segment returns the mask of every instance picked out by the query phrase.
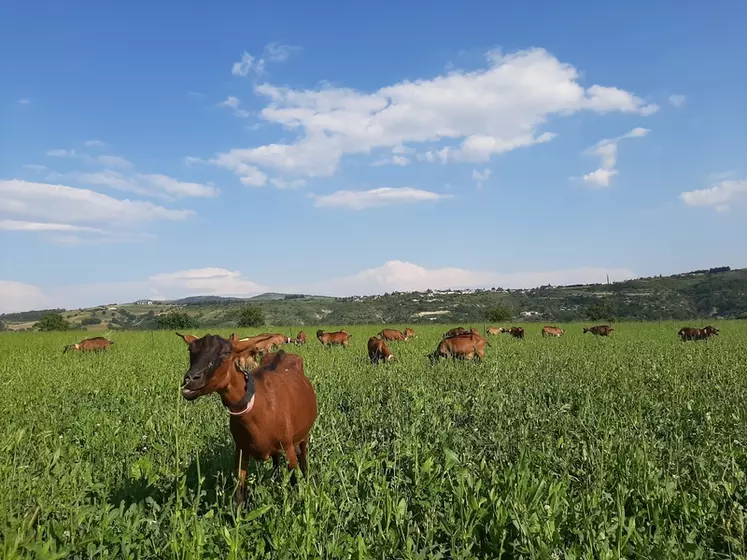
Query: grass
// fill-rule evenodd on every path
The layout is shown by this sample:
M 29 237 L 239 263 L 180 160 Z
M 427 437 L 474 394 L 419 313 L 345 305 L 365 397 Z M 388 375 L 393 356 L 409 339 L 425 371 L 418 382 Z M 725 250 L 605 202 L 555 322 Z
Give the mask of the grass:
M 233 444 L 227 429 L 228 416 L 215 395 L 187 404 L 178 392 L 187 364 L 186 346 L 173 332 L 113 333 L 116 344 L 103 355 L 62 354 L 63 345 L 77 341 L 81 333 L 8 333 L 0 336 L 0 546 L 1 558 L 520 558 L 746 558 L 747 486 L 747 324 L 723 320 L 720 336 L 713 341 L 681 343 L 675 335 L 681 324 L 619 324 L 609 340 L 581 334 L 581 325 L 568 325 L 563 339 L 543 339 L 531 325 L 524 340 L 493 336 L 483 364 L 441 362 L 431 369 L 425 356 L 449 326 L 420 327 L 418 339 L 389 345 L 401 361 L 376 368 L 366 362 L 365 343 L 381 326 L 353 327 L 351 348 L 326 351 L 313 339 L 298 351 L 317 390 L 320 412 L 309 446 L 309 480 L 291 488 L 284 468 L 276 479 L 271 476 L 271 462 L 249 464 L 247 508 L 236 518 L 231 512 Z

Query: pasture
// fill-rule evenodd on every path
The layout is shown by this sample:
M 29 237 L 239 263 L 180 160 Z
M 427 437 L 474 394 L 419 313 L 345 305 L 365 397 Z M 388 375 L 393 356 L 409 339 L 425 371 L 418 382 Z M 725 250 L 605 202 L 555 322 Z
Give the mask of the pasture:
M 387 344 L 399 361 L 375 367 L 368 362 L 365 343 L 381 326 L 345 327 L 353 336 L 349 348 L 324 349 L 313 336 L 317 327 L 303 327 L 310 336 L 306 347 L 286 346 L 287 351 L 300 354 L 318 395 L 319 415 L 309 443 L 309 479 L 291 488 L 285 468 L 272 478 L 271 463 L 250 462 L 245 509 L 235 516 L 231 507 L 233 444 L 228 429 L 228 414 L 216 394 L 189 404 L 178 390 L 189 360 L 184 342 L 172 332 L 113 332 L 116 344 L 101 354 L 62 353 L 63 347 L 84 337 L 81 333 L 4 333 L 0 337 L 0 549 L 3 558 L 595 558 L 747 558 L 747 324 L 737 321 L 719 321 L 720 335 L 708 341 L 681 342 L 676 335 L 681 325 L 704 326 L 702 321 L 617 325 L 609 339 L 582 333 L 583 324 L 565 325 L 565 337 L 541 338 L 539 325 L 526 325 L 526 340 L 491 335 L 484 363 L 442 361 L 431 367 L 425 355 L 433 351 L 448 325 L 415 326 L 418 338 Z M 244 336 L 260 329 L 233 329 Z M 211 331 L 227 337 L 232 330 Z

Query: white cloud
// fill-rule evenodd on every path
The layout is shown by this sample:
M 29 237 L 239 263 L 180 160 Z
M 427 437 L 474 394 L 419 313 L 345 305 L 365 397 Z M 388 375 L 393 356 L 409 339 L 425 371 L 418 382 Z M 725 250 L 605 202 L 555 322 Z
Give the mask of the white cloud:
M 270 180 L 273 185 L 280 189 L 296 189 L 305 186 L 306 181 L 302 179 L 295 179 L 287 180 L 275 178 Z
M 59 157 L 76 157 L 77 153 L 73 150 L 59 149 L 51 149 L 46 152 L 46 156 Z
M 99 156 L 96 156 L 96 160 L 103 165 L 113 167 L 129 168 L 133 167 L 132 163 L 120 156 L 112 155 L 103 155 Z
M 18 104 L 22 105 L 26 105 L 30 104 L 30 100 L 26 98 L 22 98 L 17 101 Z
M 731 205 L 740 203 L 747 202 L 747 180 L 725 180 L 716 184 L 709 188 L 685 192 L 681 193 L 679 197 L 684 203 L 690 206 L 710 206 L 721 212 L 729 209 Z
M 14 281 L 0 280 L 0 313 L 8 313 L 40 309 L 48 307 L 48 299 L 42 291 L 37 287 L 32 285 Z
M 473 169 L 472 174 L 472 179 L 476 181 L 476 185 L 478 189 L 482 187 L 484 183 L 488 180 L 492 173 L 491 169 L 485 169 L 481 172 L 476 169 Z
M 85 226 L 78 226 L 70 224 L 45 222 L 34 222 L 0 219 L 0 230 L 13 231 L 36 232 L 79 232 L 104 233 L 102 229 Z
M 359 210 L 376 207 L 438 201 L 444 199 L 451 198 L 452 196 L 406 187 L 397 188 L 387 187 L 383 187 L 365 191 L 356 191 L 340 190 L 328 195 L 314 195 L 315 206 L 323 208 L 339 208 L 351 210 Z
M 686 96 L 679 94 L 670 95 L 668 99 L 670 104 L 676 108 L 680 108 L 684 106 L 686 102 Z
M 83 173 L 79 172 L 69 174 L 65 176 L 84 184 L 102 186 L 118 190 L 135 193 L 145 196 L 153 196 L 169 200 L 188 197 L 217 197 L 221 191 L 215 187 L 198 183 L 188 182 L 183 182 L 165 175 L 136 173 L 131 175 L 125 175 L 119 172 L 107 169 L 97 172 Z
M 617 156 L 618 144 L 620 140 L 628 138 L 633 138 L 646 136 L 651 130 L 640 127 L 637 127 L 622 135 L 611 139 L 603 139 L 594 146 L 586 150 L 585 153 L 599 156 L 601 159 L 600 167 L 594 171 L 586 174 L 582 177 L 584 182 L 593 186 L 605 188 L 609 186 L 613 177 L 620 173 L 615 168 L 617 160 Z
M 14 179 L 0 181 L 0 213 L 51 222 L 62 220 L 66 223 L 102 223 L 120 225 L 159 220 L 184 220 L 195 213 L 190 210 L 174 210 L 155 205 L 149 202 L 116 199 L 94 191 L 55 184 L 40 183 Z
M 412 144 L 426 144 L 426 155 L 420 157 L 422 161 L 454 161 L 485 162 L 497 154 L 551 140 L 556 134 L 540 130 L 552 116 L 568 116 L 581 111 L 590 111 L 602 114 L 614 111 L 643 115 L 653 114 L 659 108 L 624 90 L 596 85 L 586 88 L 579 83 L 579 72 L 571 65 L 562 63 L 544 49 L 531 49 L 504 56 L 496 50 L 488 53 L 488 67 L 474 71 L 454 71 L 430 79 L 406 80 L 370 93 L 339 87 L 299 90 L 265 84 L 256 85 L 255 92 L 267 98 L 269 103 L 260 111 L 261 118 L 270 123 L 280 124 L 287 130 L 298 132 L 298 139 L 290 144 L 275 144 L 237 149 L 217 154 L 209 162 L 229 169 L 241 177 L 240 165 L 257 166 L 286 173 L 313 177 L 334 175 L 344 154 L 367 154 L 378 148 L 392 148 Z M 462 142 L 457 146 L 435 146 L 431 144 L 445 142 Z
M 51 149 L 46 152 L 46 156 L 78 159 L 90 163 L 94 163 L 106 166 L 114 167 L 129 168 L 133 167 L 133 164 L 123 157 L 115 155 L 102 155 L 94 156 L 84 153 L 80 153 L 73 149 Z
M 226 296 L 242 296 L 253 295 L 270 290 L 268 288 L 243 277 L 240 272 L 219 268 L 210 267 L 206 268 L 195 269 L 155 275 L 148 279 L 149 287 L 160 292 L 175 294 L 178 298 L 186 295 L 207 294 Z
M 91 139 L 93 140 L 88 140 L 83 143 L 87 147 L 93 147 L 98 148 L 105 147 L 106 143 L 102 141 L 95 139 Z
M 24 164 L 23 167 L 32 171 L 37 172 L 43 172 L 48 170 L 48 167 L 43 165 L 35 164 Z
M 235 115 L 244 118 L 251 116 L 252 114 L 250 111 L 239 108 L 241 102 L 237 97 L 233 96 L 228 96 L 225 100 L 217 104 L 220 107 L 226 107 L 231 109 Z
M 244 51 L 239 62 L 233 63 L 231 71 L 233 75 L 242 77 L 246 76 L 251 72 L 260 75 L 264 73 L 268 62 L 282 62 L 288 59 L 292 53 L 298 49 L 297 47 L 277 42 L 272 42 L 267 44 L 264 48 L 262 56 L 258 57 L 253 56 Z

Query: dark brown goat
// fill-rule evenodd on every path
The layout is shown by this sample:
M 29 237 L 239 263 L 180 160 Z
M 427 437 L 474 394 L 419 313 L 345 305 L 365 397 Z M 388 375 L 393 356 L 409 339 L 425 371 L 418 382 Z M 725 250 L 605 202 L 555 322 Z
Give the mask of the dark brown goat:
M 380 339 L 375 336 L 369 338 L 367 345 L 369 358 L 372 364 L 377 364 L 381 361 L 387 362 L 390 361 L 397 361 L 397 359 L 389 350 L 384 340 Z
M 317 331 L 316 336 L 322 345 L 330 349 L 332 345 L 339 344 L 346 348 L 352 335 L 343 330 L 335 332 L 326 333 L 321 329 Z
M 463 334 L 469 333 L 471 331 L 468 331 L 462 327 L 458 327 L 451 329 L 443 334 L 443 339 L 456 336 Z
M 524 339 L 525 335 L 525 331 L 523 327 L 511 327 L 502 331 L 505 333 L 507 333 L 516 338 Z
M 691 340 L 706 340 L 712 336 L 719 334 L 719 330 L 712 326 L 709 325 L 701 329 L 701 328 L 682 327 L 678 332 L 678 335 L 682 341 Z
M 601 336 L 609 336 L 610 333 L 614 331 L 614 328 L 607 325 L 597 325 L 587 328 L 583 328 L 583 334 L 589 332 L 594 335 Z
M 70 350 L 75 350 L 88 352 L 89 351 L 96 351 L 98 352 L 106 350 L 111 344 L 115 344 L 113 340 L 109 340 L 104 337 L 94 337 L 85 339 L 78 343 L 68 345 L 64 347 L 63 354 Z
M 202 338 L 176 333 L 189 345 L 190 365 L 183 378 L 182 395 L 188 402 L 217 391 L 230 414 L 229 428 L 235 443 L 235 466 L 239 471 L 239 484 L 233 503 L 240 506 L 245 500 L 245 478 L 249 458 L 262 461 L 272 458 L 274 472 L 278 469 L 281 456 L 285 454 L 291 474 L 291 482 L 295 484 L 295 467 L 299 466 L 304 477 L 307 477 L 307 454 L 309 433 L 318 415 L 316 394 L 312 384 L 305 375 L 301 357 L 282 350 L 264 355 L 258 367 L 250 371 L 237 368 L 236 359 L 251 347 L 252 342 L 228 340 L 216 335 L 206 335 Z

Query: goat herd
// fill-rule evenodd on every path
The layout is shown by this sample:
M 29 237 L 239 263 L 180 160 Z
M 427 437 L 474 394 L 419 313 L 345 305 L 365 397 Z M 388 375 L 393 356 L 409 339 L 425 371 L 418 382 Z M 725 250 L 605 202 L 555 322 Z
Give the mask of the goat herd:
M 227 339 L 217 335 L 208 334 L 200 338 L 192 335 L 176 333 L 188 346 L 190 364 L 181 384 L 182 397 L 189 402 L 216 391 L 230 414 L 229 428 L 235 443 L 235 466 L 238 470 L 238 486 L 233 500 L 240 507 L 245 501 L 245 480 L 249 457 L 260 462 L 272 457 L 273 473 L 277 471 L 282 455 L 286 457 L 291 484 L 296 484 L 295 469 L 299 467 L 303 476 L 307 477 L 307 452 L 310 431 L 318 415 L 317 399 L 313 385 L 305 374 L 302 358 L 278 348 L 284 343 L 305 344 L 308 336 L 302 331 L 294 338 L 273 332 L 239 339 L 234 333 Z M 445 332 L 436 349 L 428 355 L 432 364 L 440 358 L 482 359 L 487 341 L 474 327 L 469 330 L 458 327 Z M 384 329 L 368 339 L 368 355 L 373 364 L 395 360 L 385 341 L 405 341 L 416 336 L 414 329 L 407 328 L 402 332 L 392 329 Z M 64 351 L 103 351 L 113 342 L 104 337 L 94 337 L 66 346 Z M 326 349 L 334 345 L 348 346 L 351 335 L 345 331 L 329 332 L 318 330 L 315 336 Z M 710 325 L 702 329 L 683 327 L 678 333 L 681 340 L 708 339 L 719 331 Z M 522 327 L 487 327 L 486 336 L 506 333 L 522 340 L 526 334 Z M 582 329 L 598 336 L 608 336 L 614 329 L 607 324 Z M 542 336 L 560 337 L 565 334 L 563 329 L 546 325 L 541 332 Z

